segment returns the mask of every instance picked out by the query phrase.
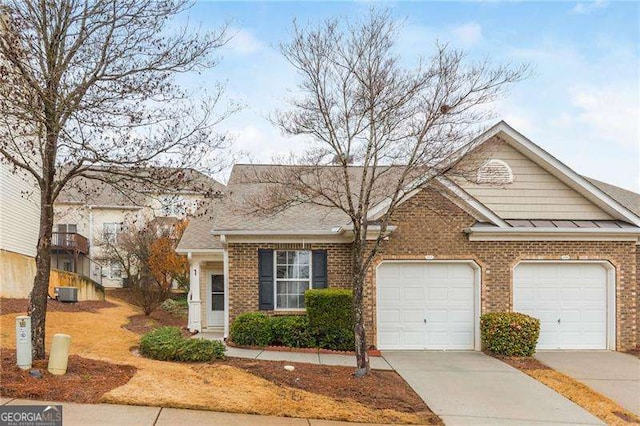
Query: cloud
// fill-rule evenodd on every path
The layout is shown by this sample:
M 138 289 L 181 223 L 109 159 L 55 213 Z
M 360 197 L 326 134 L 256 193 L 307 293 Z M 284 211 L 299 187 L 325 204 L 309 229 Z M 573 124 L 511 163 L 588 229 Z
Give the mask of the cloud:
M 258 52 L 264 48 L 264 44 L 252 34 L 249 30 L 231 28 L 230 32 L 232 37 L 225 47 L 233 53 L 239 55 L 249 55 Z
M 628 90 L 624 87 L 613 87 L 575 87 L 570 90 L 571 104 L 576 108 L 577 112 L 573 118 L 576 125 L 585 127 L 602 141 L 614 144 L 637 147 L 640 130 L 638 122 L 639 102 L 637 94 L 632 90 Z
M 588 2 L 579 2 L 571 9 L 571 13 L 576 14 L 587 14 L 594 10 L 599 9 L 605 8 L 609 4 L 607 0 L 595 0 Z
M 451 32 L 455 40 L 461 45 L 467 47 L 475 45 L 481 42 L 483 38 L 482 29 L 481 25 L 476 22 L 470 22 L 453 28 Z

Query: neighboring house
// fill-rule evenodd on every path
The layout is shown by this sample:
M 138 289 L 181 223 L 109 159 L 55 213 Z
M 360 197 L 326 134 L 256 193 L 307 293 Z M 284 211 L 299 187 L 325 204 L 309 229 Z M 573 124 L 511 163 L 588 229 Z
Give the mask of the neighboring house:
M 33 285 L 36 270 L 35 259 L 39 228 L 40 209 L 39 204 L 39 191 L 28 175 L 13 173 L 8 165 L 0 162 L 0 297 L 23 298 L 28 297 Z
M 368 343 L 382 349 L 480 350 L 479 317 L 484 312 L 515 311 L 529 314 L 542 320 L 538 349 L 632 349 L 639 343 L 640 316 L 639 281 L 640 195 L 581 176 L 502 121 L 477 138 L 478 146 L 457 164 L 478 161 L 475 179 L 461 179 L 454 175 L 439 178 L 413 194 L 395 210 L 388 239 L 383 242 L 365 283 L 365 306 Z M 191 260 L 190 329 L 220 329 L 227 335 L 230 323 L 241 313 L 260 310 L 269 314 L 304 312 L 304 290 L 314 287 L 351 287 L 349 222 L 342 212 L 310 205 L 296 206 L 272 217 L 255 216 L 242 207 L 244 198 L 264 195 L 266 185 L 247 182 L 244 177 L 258 169 L 288 166 L 265 165 L 235 165 L 228 183 L 226 197 L 213 205 L 211 214 L 191 221 L 177 249 Z M 371 209 L 371 219 L 384 212 L 384 201 Z
M 224 186 L 205 175 L 189 169 L 184 178 L 184 184 L 177 188 L 159 193 L 137 187 L 122 191 L 100 181 L 79 178 L 61 192 L 54 206 L 55 215 L 51 267 L 85 275 L 107 287 L 122 287 L 126 278 L 120 268 L 118 263 L 101 260 L 104 255 L 103 246 L 106 241 L 114 242 L 120 233 L 126 230 L 127 225 L 142 225 L 152 220 L 168 218 L 183 219 L 194 213 L 200 203 L 213 193 L 223 190 Z

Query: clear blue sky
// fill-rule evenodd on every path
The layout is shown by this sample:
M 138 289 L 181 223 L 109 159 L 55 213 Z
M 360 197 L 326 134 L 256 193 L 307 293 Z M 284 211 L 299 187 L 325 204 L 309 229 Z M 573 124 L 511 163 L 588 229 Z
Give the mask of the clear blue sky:
M 220 66 L 202 75 L 188 77 L 184 83 L 206 85 L 217 81 L 226 82 L 228 95 L 245 103 L 247 108 L 222 126 L 236 136 L 235 148 L 246 152 L 253 161 L 268 162 L 275 156 L 301 150 L 302 141 L 284 138 L 265 118 L 275 108 L 284 106 L 283 101 L 295 88 L 296 74 L 282 59 L 274 47 L 278 42 L 286 41 L 294 18 L 301 24 L 315 23 L 325 18 L 357 16 L 366 13 L 371 6 L 390 9 L 394 17 L 404 21 L 398 45 L 399 52 L 408 65 L 419 55 L 428 56 L 436 39 L 467 50 L 472 58 L 489 55 L 497 62 L 529 62 L 535 66 L 536 75 L 514 87 L 508 98 L 494 105 L 497 115 L 579 173 L 640 192 L 640 5 L 636 2 L 507 2 L 485 1 L 463 2 L 197 2 L 189 14 L 189 22 L 209 29 L 228 21 L 235 38 L 223 49 Z

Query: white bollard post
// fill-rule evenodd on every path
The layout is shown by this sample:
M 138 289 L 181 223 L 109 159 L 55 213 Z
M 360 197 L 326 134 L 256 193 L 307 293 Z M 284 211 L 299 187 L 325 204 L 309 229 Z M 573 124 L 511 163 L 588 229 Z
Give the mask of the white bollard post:
M 16 355 L 18 367 L 23 370 L 29 370 L 32 366 L 32 354 L 31 331 L 31 318 L 28 316 L 16 316 Z
M 67 370 L 69 351 L 70 353 L 71 336 L 64 334 L 55 334 L 53 337 L 50 353 L 48 366 L 48 370 L 51 374 L 58 375 L 64 375 Z

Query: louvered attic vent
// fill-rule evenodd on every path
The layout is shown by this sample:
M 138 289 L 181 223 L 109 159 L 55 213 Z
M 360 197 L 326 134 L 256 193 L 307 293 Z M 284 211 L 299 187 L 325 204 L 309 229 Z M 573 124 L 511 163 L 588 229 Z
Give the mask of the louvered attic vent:
M 513 174 L 511 168 L 504 161 L 496 159 L 491 159 L 481 166 L 477 174 L 477 183 L 494 184 L 508 184 L 513 182 Z

